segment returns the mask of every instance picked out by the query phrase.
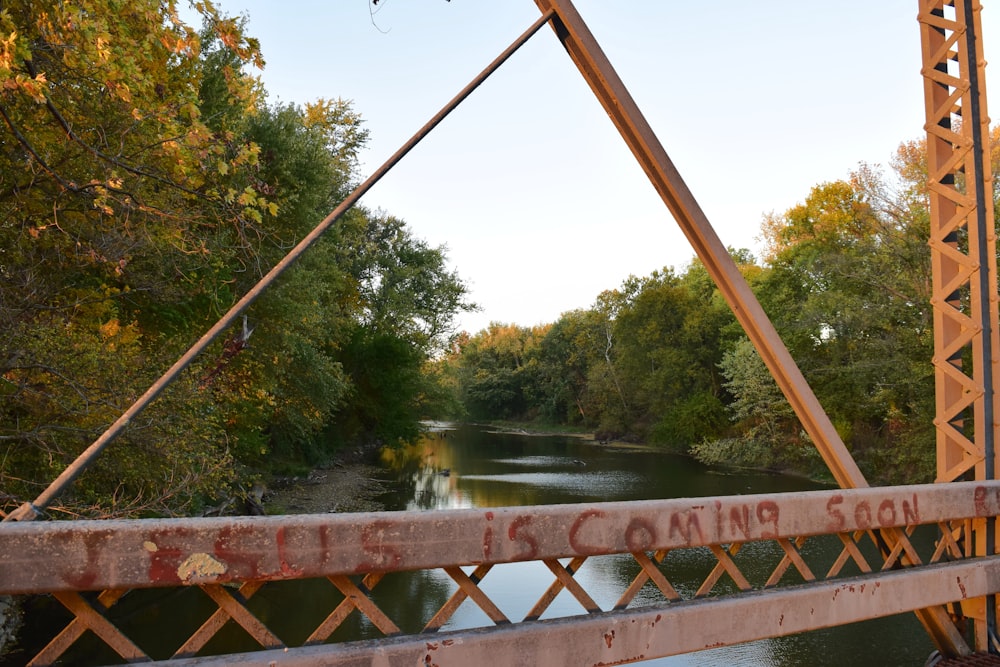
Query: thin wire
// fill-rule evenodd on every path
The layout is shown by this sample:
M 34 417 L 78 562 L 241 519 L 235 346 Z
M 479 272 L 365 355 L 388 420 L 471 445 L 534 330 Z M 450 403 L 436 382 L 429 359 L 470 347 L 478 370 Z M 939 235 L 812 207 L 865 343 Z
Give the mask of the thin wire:
M 382 7 L 377 7 L 377 5 L 380 0 L 370 0 L 369 5 L 370 20 L 373 26 L 382 34 L 388 34 L 391 29 L 383 30 L 375 23 L 375 14 L 379 13 L 385 6 L 386 0 L 382 0 Z

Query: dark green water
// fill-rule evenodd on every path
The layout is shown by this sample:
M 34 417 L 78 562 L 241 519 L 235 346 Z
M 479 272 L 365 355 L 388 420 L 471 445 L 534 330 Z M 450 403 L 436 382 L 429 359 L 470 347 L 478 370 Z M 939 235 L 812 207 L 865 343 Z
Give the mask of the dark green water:
M 574 437 L 500 433 L 477 427 L 465 426 L 429 435 L 420 445 L 386 456 L 386 482 L 393 489 L 381 499 L 388 510 L 425 510 L 746 494 L 818 489 L 820 485 L 794 477 L 706 468 L 689 459 L 641 449 L 602 446 Z M 847 626 L 640 663 L 646 665 L 878 666 L 921 666 L 934 648 L 912 613 Z M 215 606 L 198 588 L 175 591 L 136 591 L 123 598 L 110 614 L 129 637 L 157 659 L 165 658 L 210 615 Z M 288 645 L 300 645 L 342 597 L 328 581 L 268 583 L 249 602 L 250 609 Z M 418 632 L 457 587 L 443 571 L 387 574 L 372 595 L 383 611 L 405 632 Z M 541 562 L 494 566 L 480 585 L 510 620 L 521 620 L 554 578 Z M 631 555 L 590 558 L 575 576 L 603 610 L 610 609 L 639 569 Z M 684 598 L 689 598 L 716 562 L 707 550 L 677 550 L 668 555 L 667 577 Z M 747 544 L 734 559 L 752 583 L 764 582 L 781 549 L 772 543 Z M 255 650 L 256 644 L 231 622 L 207 647 L 208 654 Z M 67 664 L 93 665 L 117 662 L 97 641 L 82 641 Z M 355 612 L 331 638 L 335 641 L 380 637 L 379 631 Z M 487 616 L 467 600 L 444 628 L 448 630 L 492 625 Z M 837 557 L 837 544 L 811 539 L 804 548 L 809 565 L 820 571 Z M 581 614 L 583 608 L 564 590 L 542 618 Z M 631 606 L 663 602 L 655 588 L 648 585 Z M 66 616 L 55 602 L 31 613 Z M 727 576 L 716 590 L 734 591 Z

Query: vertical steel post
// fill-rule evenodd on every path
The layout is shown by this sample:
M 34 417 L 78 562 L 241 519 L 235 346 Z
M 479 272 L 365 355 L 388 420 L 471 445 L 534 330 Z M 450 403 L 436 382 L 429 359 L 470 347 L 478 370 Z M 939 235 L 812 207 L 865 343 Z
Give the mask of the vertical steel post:
M 984 480 L 996 479 L 995 451 L 997 419 L 994 365 L 1000 352 L 997 341 L 997 292 L 995 236 L 993 218 L 990 154 L 986 148 L 989 144 L 989 121 L 986 111 L 986 96 L 984 78 L 985 62 L 982 49 L 980 4 L 971 0 L 963 0 L 963 9 L 966 19 L 966 37 L 964 46 L 968 55 L 967 62 L 974 63 L 969 69 L 972 145 L 971 165 L 975 194 L 975 217 L 979 249 L 977 259 L 979 263 L 978 286 L 981 296 L 978 300 L 979 318 L 983 329 L 980 337 L 983 357 L 981 367 L 983 396 L 982 415 L 976 418 L 977 427 L 983 427 L 976 435 L 977 442 L 982 442 L 984 458 Z M 998 654 L 996 595 L 987 595 L 985 601 L 985 626 L 982 639 L 990 653 Z M 983 555 L 993 555 L 996 551 L 996 519 L 986 518 L 983 539 L 984 544 Z
M 977 0 L 919 0 L 926 117 L 928 181 L 935 337 L 934 363 L 936 384 L 937 482 L 948 482 L 966 479 L 996 479 L 997 394 L 996 387 L 998 355 L 996 249 L 983 52 L 981 34 L 981 3 Z M 974 620 L 976 649 L 997 653 L 995 596 L 963 602 L 963 612 Z M 996 553 L 996 519 L 981 519 L 975 523 L 971 547 L 978 556 Z

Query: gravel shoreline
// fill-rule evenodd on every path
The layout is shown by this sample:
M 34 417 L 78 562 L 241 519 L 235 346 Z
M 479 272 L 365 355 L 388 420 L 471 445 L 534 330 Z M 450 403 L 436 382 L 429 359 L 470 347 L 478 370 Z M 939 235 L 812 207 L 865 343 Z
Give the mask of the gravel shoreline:
M 341 513 L 378 511 L 385 508 L 375 499 L 390 488 L 384 477 L 385 471 L 378 466 L 361 463 L 337 463 L 328 467 L 312 470 L 307 477 L 282 480 L 264 494 L 264 509 L 268 515 L 318 513 Z

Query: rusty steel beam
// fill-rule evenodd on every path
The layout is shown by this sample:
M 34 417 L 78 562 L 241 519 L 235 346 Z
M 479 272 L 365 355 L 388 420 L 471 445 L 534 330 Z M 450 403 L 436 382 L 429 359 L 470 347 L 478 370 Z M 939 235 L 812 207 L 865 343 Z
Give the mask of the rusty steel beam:
M 770 371 L 838 483 L 843 489 L 868 486 L 863 475 L 724 245 L 589 29 L 569 0 L 535 0 L 542 13 L 556 11 L 556 17 L 550 22 L 558 37 L 672 214 Z
M 363 514 L 107 521 L 25 522 L 6 525 L 0 545 L 0 595 L 224 583 L 251 580 L 280 580 L 524 561 L 662 550 L 890 528 L 990 516 L 1000 513 L 1000 481 L 719 497 L 424 512 L 380 512 Z
M 371 665 L 435 665 L 439 667 L 478 665 L 515 665 L 536 664 L 550 667 L 624 664 L 851 623 L 946 603 L 969 596 L 981 596 L 1000 589 L 1000 557 L 994 556 L 921 568 L 750 593 L 732 597 L 648 606 L 637 609 L 474 630 L 382 639 L 375 642 L 354 642 L 161 662 L 171 667 L 267 666 L 302 667 L 367 667 Z

